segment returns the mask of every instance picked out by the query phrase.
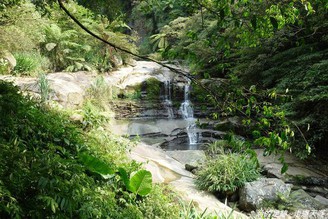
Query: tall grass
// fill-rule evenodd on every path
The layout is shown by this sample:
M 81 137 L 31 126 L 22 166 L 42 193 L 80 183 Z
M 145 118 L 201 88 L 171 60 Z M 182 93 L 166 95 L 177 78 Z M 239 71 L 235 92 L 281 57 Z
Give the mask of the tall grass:
M 13 55 L 16 59 L 17 63 L 14 69 L 13 73 L 18 76 L 22 75 L 29 76 L 35 76 L 42 71 L 47 71 L 49 67 L 49 60 L 37 52 L 18 52 Z
M 47 102 L 49 100 L 49 96 L 51 91 L 50 87 L 49 82 L 47 79 L 45 74 L 44 73 L 40 73 L 39 75 L 38 82 L 40 90 L 41 100 L 42 103 Z

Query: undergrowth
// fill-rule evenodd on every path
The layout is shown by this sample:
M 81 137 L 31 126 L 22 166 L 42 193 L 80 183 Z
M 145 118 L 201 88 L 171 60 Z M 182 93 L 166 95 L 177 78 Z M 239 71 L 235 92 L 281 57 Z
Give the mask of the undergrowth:
M 0 165 L 0 218 L 7 218 L 93 218 L 165 218 L 169 214 L 177 219 L 179 211 L 174 203 L 173 196 L 163 194 L 163 190 L 155 185 L 148 195 L 144 196 L 134 193 L 132 188 L 126 187 L 126 181 L 122 180 L 122 176 L 115 174 L 105 178 L 98 174 L 99 168 L 90 168 L 92 164 L 88 161 L 81 159 L 81 153 L 89 154 L 86 158 L 98 163 L 99 167 L 105 166 L 112 169 L 123 168 L 128 177 L 132 172 L 140 170 L 140 164 L 130 161 L 126 156 L 126 151 L 129 147 L 129 141 L 92 129 L 86 132 L 69 121 L 68 116 L 62 112 L 57 112 L 24 97 L 19 93 L 17 88 L 8 83 L 0 82 L 0 146 L 1 150 Z

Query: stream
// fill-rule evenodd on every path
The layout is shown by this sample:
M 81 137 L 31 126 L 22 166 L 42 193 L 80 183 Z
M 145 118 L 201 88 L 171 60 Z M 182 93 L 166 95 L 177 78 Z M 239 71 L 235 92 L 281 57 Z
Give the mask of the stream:
M 155 145 L 169 151 L 176 150 L 197 150 L 202 149 L 203 141 L 201 129 L 197 128 L 197 118 L 194 117 L 194 112 L 193 105 L 189 97 L 191 88 L 190 81 L 187 81 L 183 86 L 183 100 L 181 100 L 178 107 L 173 107 L 173 101 L 177 103 L 177 101 L 172 98 L 173 83 L 169 80 L 162 82 L 160 98 L 159 109 L 161 113 L 156 113 L 157 111 L 151 111 L 151 109 L 145 110 L 140 116 L 136 118 L 122 119 L 121 122 L 127 124 L 128 128 L 126 133 L 132 138 L 139 137 L 141 141 L 149 145 Z

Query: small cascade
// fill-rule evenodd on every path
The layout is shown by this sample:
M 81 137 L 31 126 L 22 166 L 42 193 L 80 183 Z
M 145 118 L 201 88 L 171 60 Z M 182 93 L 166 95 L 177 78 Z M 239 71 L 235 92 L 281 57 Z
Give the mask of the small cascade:
M 189 83 L 185 85 L 184 90 L 184 102 L 181 104 L 180 109 L 182 116 L 187 122 L 187 128 L 186 126 L 187 133 L 189 140 L 190 145 L 193 145 L 198 143 L 201 137 L 201 134 L 197 132 L 197 129 L 196 120 L 194 117 L 194 113 L 192 105 L 189 99 L 190 85 L 190 81 L 187 82 Z
M 164 84 L 164 104 L 163 104 L 166 109 L 168 114 L 168 118 L 170 119 L 174 118 L 174 114 L 172 106 L 172 101 L 171 86 L 171 82 L 169 81 L 165 81 Z

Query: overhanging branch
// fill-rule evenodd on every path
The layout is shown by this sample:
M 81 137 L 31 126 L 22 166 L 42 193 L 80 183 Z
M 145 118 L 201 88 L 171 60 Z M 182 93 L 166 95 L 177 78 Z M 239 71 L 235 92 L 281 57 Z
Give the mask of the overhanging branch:
M 104 39 L 96 34 L 90 30 L 79 21 L 76 17 L 72 15 L 64 5 L 62 1 L 63 0 L 58 0 L 58 4 L 59 4 L 61 9 L 81 28 L 89 34 L 95 38 L 99 40 L 108 45 L 109 45 L 117 50 L 121 51 L 143 60 L 155 62 L 163 67 L 167 68 L 171 71 L 177 74 L 189 79 L 193 82 L 198 86 L 200 87 L 210 95 L 216 103 L 219 103 L 214 92 L 206 87 L 198 80 L 187 72 L 180 69 L 178 69 L 163 63 L 157 60 L 150 58 L 146 56 L 142 56 L 132 52 L 124 48 L 118 46 Z

